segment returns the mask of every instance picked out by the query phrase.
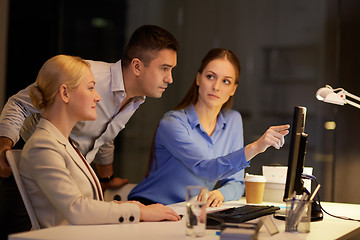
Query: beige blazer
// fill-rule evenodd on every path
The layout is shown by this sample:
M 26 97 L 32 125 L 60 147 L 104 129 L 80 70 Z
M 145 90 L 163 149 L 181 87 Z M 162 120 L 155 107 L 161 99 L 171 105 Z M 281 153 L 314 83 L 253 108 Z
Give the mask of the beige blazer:
M 45 119 L 41 119 L 37 126 L 36 130 L 32 136 L 25 145 L 23 150 L 19 168 L 27 192 L 40 224 L 42 228 L 53 226 L 68 224 L 99 224 L 122 223 L 139 222 L 140 214 L 140 209 L 135 203 L 124 203 L 120 204 L 113 202 L 106 202 L 100 201 L 99 191 L 102 196 L 100 184 L 94 172 L 86 161 L 83 161 L 79 155 L 70 143 L 59 131 L 54 125 Z

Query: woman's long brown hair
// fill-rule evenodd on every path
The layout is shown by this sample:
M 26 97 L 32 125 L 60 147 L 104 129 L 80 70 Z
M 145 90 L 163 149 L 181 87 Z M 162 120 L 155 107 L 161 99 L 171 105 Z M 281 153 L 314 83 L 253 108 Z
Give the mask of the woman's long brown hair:
M 224 59 L 229 61 L 233 66 L 235 70 L 235 84 L 238 84 L 241 70 L 241 66 L 239 61 L 236 55 L 231 51 L 226 49 L 220 48 L 216 48 L 211 50 L 210 50 L 202 60 L 198 72 L 201 74 L 206 66 L 212 61 L 216 59 Z M 196 82 L 196 76 L 193 82 L 188 91 L 180 102 L 173 110 L 180 110 L 185 108 L 191 104 L 196 104 L 199 94 L 198 90 L 199 88 Z M 155 164 L 157 164 L 155 152 L 155 139 L 157 127 L 152 140 L 149 158 L 148 165 L 145 175 L 146 178 L 150 171 L 153 162 L 155 157 Z M 223 104 L 222 109 L 231 109 L 233 102 L 233 96 L 230 97 L 227 102 Z

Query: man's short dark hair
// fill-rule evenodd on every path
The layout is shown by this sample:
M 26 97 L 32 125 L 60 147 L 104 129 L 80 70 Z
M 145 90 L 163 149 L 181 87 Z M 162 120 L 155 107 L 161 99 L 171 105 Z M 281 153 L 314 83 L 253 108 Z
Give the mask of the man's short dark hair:
M 145 66 L 148 66 L 153 59 L 156 58 L 157 54 L 160 50 L 166 49 L 170 49 L 177 52 L 179 48 L 179 44 L 175 37 L 171 33 L 164 29 L 160 27 L 152 25 L 144 25 L 135 30 L 135 31 L 131 36 L 127 45 L 125 49 L 124 54 L 122 58 L 122 66 L 125 67 L 129 66 L 129 65 L 134 58 L 138 58 L 143 62 Z

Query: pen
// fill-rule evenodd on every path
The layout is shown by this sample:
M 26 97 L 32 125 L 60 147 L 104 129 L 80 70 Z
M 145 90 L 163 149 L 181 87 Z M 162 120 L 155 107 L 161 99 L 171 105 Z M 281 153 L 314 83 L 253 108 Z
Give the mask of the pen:
M 292 199 L 291 210 L 293 210 L 294 204 L 294 202 L 296 198 L 296 191 L 294 191 L 293 194 Z
M 318 191 L 321 186 L 322 185 L 318 184 L 311 196 L 309 200 L 312 201 L 317 193 Z
M 301 216 L 303 212 L 305 206 L 305 202 L 307 197 L 307 193 L 305 192 L 304 192 L 301 197 L 298 201 L 295 208 L 291 212 L 290 210 L 289 222 L 290 226 L 296 226 L 301 218 Z
M 299 223 L 301 219 L 301 216 L 305 209 L 305 202 L 301 203 L 303 204 L 301 209 L 299 211 L 295 216 L 295 222 L 294 226 L 297 226 Z M 314 198 L 318 191 L 321 186 L 319 183 L 310 197 L 310 198 L 311 199 L 307 200 L 311 202 Z M 306 201 L 306 200 L 307 199 L 303 200 Z M 312 205 L 308 206 L 311 207 L 311 206 Z
M 295 192 L 294 190 L 293 195 L 291 202 L 291 207 L 288 214 L 288 218 L 291 219 L 292 217 L 293 212 L 294 208 L 294 204 L 296 197 L 296 190 Z
M 307 196 L 307 193 L 305 192 L 304 191 L 301 197 L 300 201 L 302 201 L 306 200 Z

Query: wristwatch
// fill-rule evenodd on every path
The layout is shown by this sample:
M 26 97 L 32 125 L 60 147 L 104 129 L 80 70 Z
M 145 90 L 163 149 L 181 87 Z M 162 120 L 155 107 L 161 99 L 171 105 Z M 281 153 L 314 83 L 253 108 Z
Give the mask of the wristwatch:
M 112 176 L 108 176 L 103 178 L 99 177 L 99 181 L 103 183 L 107 183 L 113 180 L 114 179 L 114 175 L 110 175 Z

